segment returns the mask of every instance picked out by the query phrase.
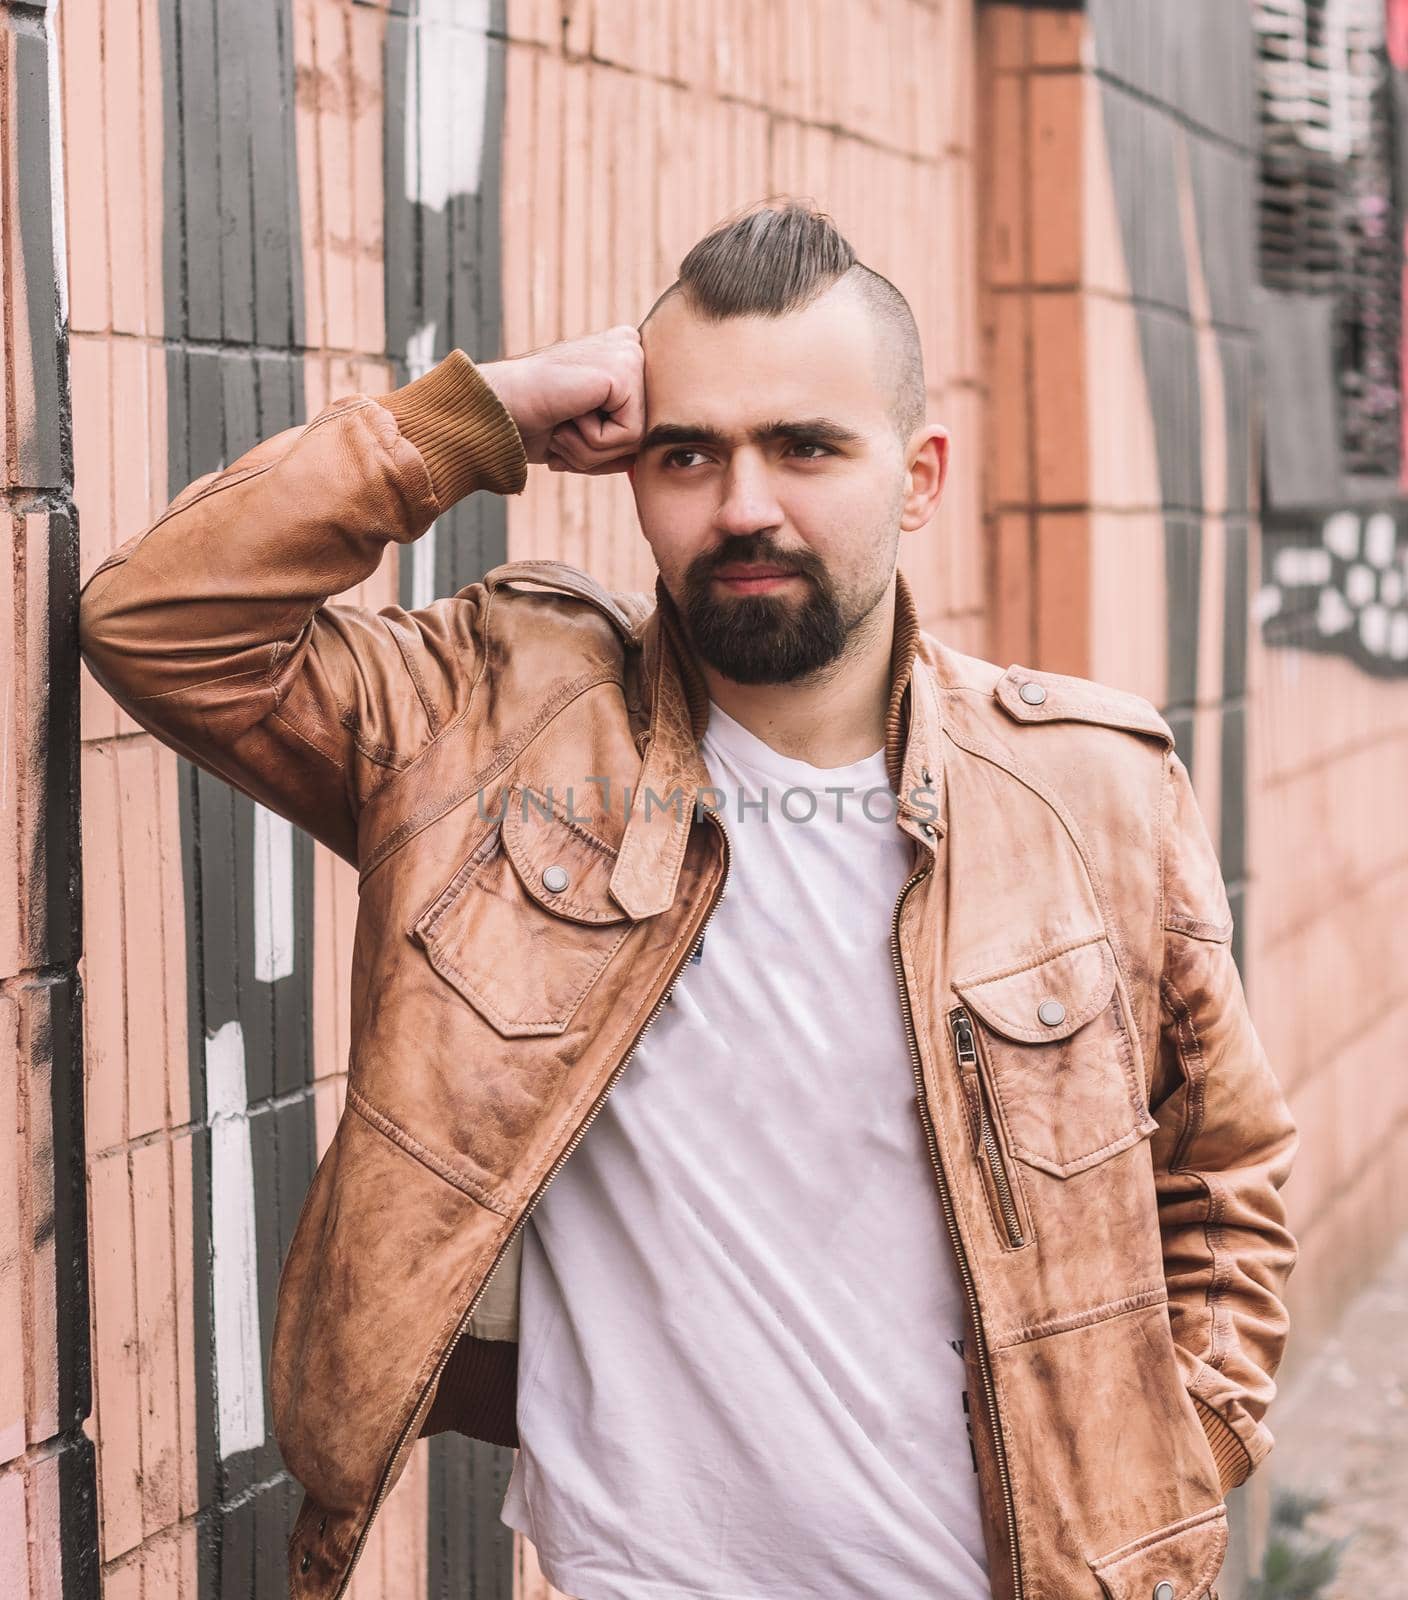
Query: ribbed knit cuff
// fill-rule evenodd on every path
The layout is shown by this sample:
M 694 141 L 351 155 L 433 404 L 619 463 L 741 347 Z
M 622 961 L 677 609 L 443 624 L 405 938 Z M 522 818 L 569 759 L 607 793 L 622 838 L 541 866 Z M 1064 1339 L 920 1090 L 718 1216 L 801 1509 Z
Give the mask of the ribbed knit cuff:
M 491 386 L 464 352 L 457 348 L 418 379 L 377 399 L 393 415 L 403 436 L 417 449 L 425 464 L 441 512 L 477 488 L 503 495 L 521 493 L 526 481 L 526 455 L 516 424 Z
M 1223 1493 L 1243 1483 L 1250 1474 L 1252 1466 L 1251 1458 L 1242 1442 L 1221 1416 L 1195 1395 L 1194 1402 L 1200 1422 L 1207 1437 L 1218 1469 Z
M 461 1336 L 443 1370 L 438 1383 L 436 1395 L 422 1431 L 426 1435 L 452 1430 L 507 1447 L 517 1447 L 516 1404 L 519 1344 L 515 1341 L 481 1339 L 466 1333 Z

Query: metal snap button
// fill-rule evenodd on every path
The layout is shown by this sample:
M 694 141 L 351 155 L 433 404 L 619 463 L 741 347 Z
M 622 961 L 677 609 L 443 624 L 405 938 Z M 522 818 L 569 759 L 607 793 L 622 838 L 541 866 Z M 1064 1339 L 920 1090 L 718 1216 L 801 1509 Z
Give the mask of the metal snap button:
M 926 821 L 921 821 L 919 825 L 921 831 L 926 838 L 932 838 L 935 830 L 932 824 Z
M 1037 1008 L 1038 1019 L 1046 1026 L 1055 1026 L 1064 1021 L 1066 1014 L 1066 1009 L 1060 1001 L 1053 998 L 1049 998 L 1042 1001 Z
M 570 876 L 566 869 L 559 865 L 554 864 L 543 870 L 542 881 L 545 888 L 552 893 L 558 893 L 566 889 L 570 882 Z
M 1021 684 L 1018 690 L 1020 698 L 1025 702 L 1032 705 L 1041 705 L 1047 697 L 1046 689 L 1040 684 L 1032 681 L 1026 681 Z
M 1156 1584 L 1153 1591 L 1152 1600 L 1174 1600 L 1174 1585 L 1166 1579 Z
M 922 771 L 923 782 L 927 785 L 932 785 L 933 779 L 930 769 L 925 766 Z

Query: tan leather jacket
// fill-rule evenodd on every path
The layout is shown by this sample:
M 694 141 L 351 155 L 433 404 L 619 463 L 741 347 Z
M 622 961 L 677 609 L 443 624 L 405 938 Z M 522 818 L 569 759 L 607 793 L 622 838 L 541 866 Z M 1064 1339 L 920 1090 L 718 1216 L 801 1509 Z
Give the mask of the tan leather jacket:
M 701 936 L 729 874 L 725 819 L 693 797 L 708 780 L 697 751 L 708 703 L 667 596 L 608 595 L 586 574 L 552 562 L 511 564 L 419 611 L 329 605 L 468 491 L 518 492 L 527 469 L 513 420 L 460 352 L 392 396 L 348 398 L 189 487 L 157 522 L 105 560 L 81 591 L 81 648 L 98 681 L 159 739 L 307 830 L 360 870 L 346 1111 L 309 1190 L 281 1277 L 270 1381 L 277 1442 L 306 1493 L 290 1547 L 291 1593 L 323 1600 L 342 1594 L 373 1519 L 419 1435 L 447 1428 L 515 1444 L 517 1246 L 525 1216 L 579 1140 Z M 968 1370 L 993 1594 L 1004 1600 L 1191 1600 L 1211 1594 L 1227 1541 L 1224 1495 L 1271 1447 L 1263 1421 L 1287 1327 L 1280 1291 L 1296 1256 L 1278 1193 L 1296 1149 L 1295 1128 L 1252 1026 L 1229 946 L 1231 918 L 1219 868 L 1167 725 L 1145 699 L 1091 682 L 967 657 L 922 632 L 900 577 L 886 734 L 889 775 L 914 861 L 889 933 L 917 1098 L 969 1309 Z

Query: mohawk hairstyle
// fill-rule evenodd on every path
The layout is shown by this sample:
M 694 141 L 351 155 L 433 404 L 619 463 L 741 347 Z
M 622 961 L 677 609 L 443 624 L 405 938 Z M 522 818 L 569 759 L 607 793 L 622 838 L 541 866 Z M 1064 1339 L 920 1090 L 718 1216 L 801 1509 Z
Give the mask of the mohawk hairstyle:
M 874 320 L 892 392 L 891 416 L 903 442 L 923 423 L 926 407 L 921 341 L 913 313 L 903 294 L 888 280 L 857 260 L 855 251 L 831 217 L 807 200 L 770 199 L 719 225 L 690 249 L 680 264 L 678 278 L 657 299 L 645 321 L 671 296 L 682 295 L 694 313 L 709 322 L 748 316 L 780 317 L 803 308 L 844 278 L 853 286 Z

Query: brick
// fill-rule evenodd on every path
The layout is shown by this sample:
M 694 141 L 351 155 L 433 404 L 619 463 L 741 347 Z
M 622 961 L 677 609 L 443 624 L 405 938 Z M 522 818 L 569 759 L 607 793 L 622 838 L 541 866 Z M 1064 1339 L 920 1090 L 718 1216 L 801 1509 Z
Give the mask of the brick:
M 1029 422 L 1030 374 L 1028 350 L 1029 297 L 1019 292 L 1000 292 L 989 297 L 991 323 L 987 368 L 989 379 L 987 445 L 992 503 L 999 506 L 1029 505 L 1033 491 Z
M 25 1394 L 29 1341 L 26 1335 L 24 1261 L 18 1245 L 25 1234 L 29 1161 L 21 1126 L 19 1092 L 20 1070 L 18 1005 L 12 996 L 0 991 L 0 1348 L 10 1353 L 0 1365 L 0 1467 L 23 1454 L 26 1440 Z M 0 1534 L 0 1548 L 6 1542 Z
M 386 183 L 384 170 L 385 106 L 383 71 L 386 26 L 383 12 L 355 5 L 348 14 L 349 76 L 352 87 L 350 112 L 353 173 L 353 229 L 351 247 L 354 255 L 356 320 L 355 349 L 376 354 L 386 349 L 385 286 L 383 248 Z
M 989 3 L 979 7 L 979 46 L 981 70 L 988 72 L 1025 70 L 1027 60 L 1028 7 L 1012 0 L 1012 3 Z
M 166 221 L 164 179 L 164 114 L 162 36 L 159 13 L 162 0 L 138 0 L 141 22 L 140 90 L 142 126 L 142 224 L 144 232 L 145 305 L 143 327 L 149 335 L 159 335 L 165 331 L 163 252 Z M 68 213 L 70 227 L 74 212 Z
M 347 15 L 337 0 L 318 0 L 313 11 L 318 112 L 319 166 L 323 229 L 322 244 L 325 279 L 326 343 L 335 350 L 350 350 L 357 347 L 357 282 L 353 204 L 354 175 L 352 166 L 350 62 Z
M 0 806 L 0 871 L 3 875 L 3 888 L 0 892 L 0 977 L 15 974 L 25 966 L 25 935 L 23 923 L 25 867 L 23 834 L 18 804 Z M 0 634 L 0 681 L 7 689 L 2 709 L 7 720 L 22 720 L 27 690 L 21 640 L 9 625 Z M 10 619 L 17 615 L 16 576 L 22 549 L 23 519 L 5 515 L 0 522 L 10 548 L 0 554 L 0 616 Z M 7 737 L 0 749 L 0 793 L 17 796 L 33 777 L 24 770 L 23 751 L 18 741 Z
M 111 294 L 108 267 L 108 196 L 101 28 L 59 7 L 57 15 L 62 83 L 69 314 L 71 331 L 95 332 L 109 329 L 111 322 Z
M 536 53 L 529 47 L 510 42 L 505 51 L 505 95 L 502 176 L 503 201 L 500 219 L 503 261 L 502 322 L 505 352 L 514 353 L 531 348 L 531 281 L 529 268 L 532 231 L 534 158 L 532 136 L 535 103 L 534 92 Z M 579 246 L 573 250 L 581 272 Z M 572 137 L 587 138 L 585 132 Z
M 997 514 L 993 531 L 993 561 L 991 659 L 1004 665 L 1015 662 L 1030 664 L 1035 661 L 1035 575 L 1033 519 L 1026 511 Z
M 112 511 L 111 384 L 112 345 L 107 338 L 76 335 L 70 340 L 70 374 L 74 462 L 74 493 L 81 543 L 81 576 L 86 577 L 121 541 L 116 538 Z
M 129 1172 L 125 1151 L 90 1161 L 90 1246 L 93 1280 L 94 1326 L 94 1373 L 98 1410 L 98 1467 L 101 1513 L 100 1535 L 103 1559 L 108 1562 L 140 1545 L 143 1533 L 141 1479 L 139 1357 Z
M 1158 448 L 1148 394 L 1142 379 L 1144 369 L 1136 310 L 1129 302 L 1113 300 L 1099 293 L 1078 297 L 1078 312 L 1067 295 L 1037 297 L 1043 333 L 1038 349 L 1038 370 L 1045 361 L 1047 381 L 1038 400 L 1039 436 L 1051 434 L 1053 420 L 1063 414 L 1047 408 L 1059 405 L 1059 395 L 1048 391 L 1057 382 L 1057 363 L 1077 359 L 1069 347 L 1070 339 L 1083 332 L 1085 347 L 1075 374 L 1083 374 L 1087 388 L 1083 405 L 1069 422 L 1083 431 L 1083 443 L 1077 445 L 1066 431 L 1060 434 L 1061 446 L 1088 455 L 1088 482 L 1080 486 L 1069 469 L 1057 480 L 1071 490 L 1083 488 L 1093 505 L 1120 510 L 1150 509 L 1162 505 Z
M 595 0 L 573 0 L 572 4 L 562 6 L 563 24 L 561 37 L 563 53 L 570 56 L 588 56 L 593 53 L 595 16 L 596 5 Z
M 1086 392 L 1085 305 L 1081 296 L 1073 293 L 1047 293 L 1031 298 L 1031 340 L 1033 356 L 1033 414 L 1039 421 L 1034 444 L 1038 501 L 1045 505 L 1084 505 L 1089 495 L 1088 451 L 1092 448 L 1091 432 L 1103 438 L 1107 424 L 1118 423 L 1107 411 L 1095 408 L 1103 423 L 1100 429 L 1090 430 Z
M 1031 9 L 1027 21 L 1029 58 L 1032 66 L 1044 68 L 1078 67 L 1087 68 L 1094 64 L 1094 42 L 1092 28 L 1085 15 L 1080 12 L 1037 7 Z
M 28 1473 L 29 1569 L 30 1583 L 27 1600 L 63 1600 L 64 1564 L 64 1531 L 61 1514 L 60 1455 L 51 1455 L 33 1462 Z
M 148 1537 L 175 1524 L 180 1516 L 179 1489 L 181 1454 L 176 1303 L 171 1234 L 172 1182 L 169 1145 L 162 1140 L 132 1150 L 131 1163 L 135 1256 L 137 1333 L 140 1356 L 138 1375 L 141 1423 L 142 1527 Z
M 1161 514 L 1154 512 L 1119 514 L 1096 512 L 1090 517 L 1090 677 L 1143 695 L 1159 706 L 1167 699 L 1167 630 L 1164 532 Z
M 1036 625 L 1037 660 L 1030 664 L 1044 670 L 1085 675 L 1088 661 L 1089 593 L 1089 520 L 1083 513 L 1044 513 L 1037 518 Z
M 162 1018 L 164 1029 L 162 1048 L 166 1069 L 167 1127 L 180 1128 L 190 1120 L 190 1099 L 186 1008 L 187 980 L 185 925 L 186 909 L 181 852 L 178 758 L 169 749 L 153 741 L 151 754 L 156 768 L 157 851 L 155 861 L 161 944 L 160 966 L 164 987 Z
M 980 156 L 985 190 L 982 220 L 982 269 L 986 283 L 1009 286 L 1027 282 L 1026 216 L 1028 199 L 1025 128 L 1027 91 L 1026 80 L 1011 76 L 995 77 L 983 105 L 983 136 Z
M 126 1036 L 125 949 L 118 814 L 117 761 L 113 744 L 85 746 L 82 756 L 82 830 L 85 949 L 82 960 L 85 998 L 84 1036 L 86 1099 L 85 1122 L 86 1145 L 90 1154 L 118 1147 L 126 1136 Z
M 563 338 L 561 277 L 571 256 L 560 233 L 562 207 L 564 134 L 571 138 L 571 130 L 564 127 L 562 112 L 564 70 L 558 57 L 544 53 L 537 57 L 534 87 L 534 172 L 531 232 L 524 264 L 530 279 L 528 343 L 535 347 Z M 603 85 L 614 81 L 615 74 L 603 74 Z M 620 130 L 623 141 L 629 137 L 627 130 Z M 596 115 L 603 115 L 598 102 Z
M 193 1148 L 191 1136 L 182 1132 L 171 1140 L 172 1212 L 171 1240 L 178 1385 L 177 1410 L 180 1445 L 177 1482 L 179 1515 L 185 1520 L 193 1516 L 199 1507 L 195 1363 L 194 1288 L 195 1257 L 194 1252 Z M 183 1547 L 182 1564 L 195 1561 L 194 1541 L 188 1551 Z M 186 1595 L 195 1600 L 197 1589 L 187 1584 Z
M 121 862 L 126 1028 L 128 1138 L 134 1139 L 168 1126 L 166 1097 L 167 1061 L 164 1015 L 168 1001 L 162 939 L 152 937 L 161 916 L 160 807 L 153 739 L 120 740 L 115 747 Z M 180 1004 L 180 996 L 171 995 L 172 1002 Z
M 1031 282 L 1043 285 L 1073 286 L 1081 281 L 1083 189 L 1082 174 L 1084 80 L 1079 74 L 1037 74 L 1027 80 L 1027 104 L 1029 111 L 1027 157 L 1031 197 L 1029 210 Z
M 316 54 L 316 0 L 294 0 L 292 7 L 292 36 L 296 83 L 294 127 L 299 190 L 299 224 L 302 261 L 306 340 L 313 349 L 327 345 L 325 234 L 323 211 L 323 176 L 320 160 L 320 112 L 321 91 Z M 310 407 L 311 416 L 319 407 Z
M 117 1568 L 103 1573 L 103 1600 L 144 1600 L 142 1581 L 142 1557 L 138 1555 Z
M 165 501 L 166 462 L 165 431 L 152 432 L 153 408 L 150 390 L 152 371 L 148 347 L 132 339 L 115 339 L 111 347 L 111 418 L 121 430 L 121 445 L 112 452 L 112 548 L 144 529 L 162 506 L 152 504 L 157 494 Z M 132 434 L 118 419 L 132 419 Z
M 1080 243 L 1082 279 L 1087 287 L 1124 300 L 1130 296 L 1129 274 L 1125 259 L 1124 226 L 1120 199 L 1116 195 L 1105 125 L 1102 81 L 1091 73 L 1082 79 L 1083 108 L 1080 117 L 1082 134 L 1080 158 Z
M 27 1167 L 22 1170 L 24 1236 L 33 1241 L 25 1270 L 29 1302 L 27 1324 L 26 1435 L 30 1446 L 44 1442 L 60 1432 L 58 1355 L 59 1271 L 55 1222 L 55 1150 L 52 1114 L 53 1033 L 52 992 L 48 985 L 35 983 L 19 989 L 18 1059 L 25 1081 L 23 1110 Z
M 181 1553 L 179 1533 L 172 1529 L 164 1535 L 150 1540 L 144 1545 L 142 1553 L 142 1600 L 181 1600 Z
M 944 113 L 942 149 L 946 152 L 972 154 L 975 144 L 975 115 L 976 39 L 974 25 L 974 5 L 949 3 L 942 6 L 939 15 L 942 32 L 942 52 L 939 57 L 942 90 L 940 103 Z
M 383 1533 L 383 1550 L 388 1578 L 388 1600 L 396 1594 L 423 1595 L 426 1591 L 426 1573 L 428 1490 L 429 1475 L 427 1441 L 421 1440 L 414 1448 L 397 1488 L 397 1505 L 387 1505 L 395 1514 L 386 1518 Z
M 27 1551 L 27 1527 L 25 1478 L 19 1470 L 0 1473 L 0 1592 L 17 1597 L 30 1593 Z
M 108 248 L 105 259 L 112 300 L 112 328 L 119 333 L 139 334 L 147 331 L 148 277 L 159 266 L 145 257 L 149 231 L 146 213 L 146 172 L 141 158 L 143 146 L 143 112 L 141 90 L 141 9 L 129 0 L 105 0 L 103 24 L 103 111 L 107 152 L 105 173 L 108 201 Z
M 610 166 L 599 155 L 587 165 L 585 235 L 577 245 L 578 259 L 582 261 L 586 275 L 587 327 L 595 329 L 607 326 L 610 319 L 610 298 L 613 291 L 615 222 L 610 209 Z M 610 125 L 607 108 L 615 80 L 612 70 L 593 66 L 586 68 L 590 123 L 593 148 L 599 152 L 597 130 Z

